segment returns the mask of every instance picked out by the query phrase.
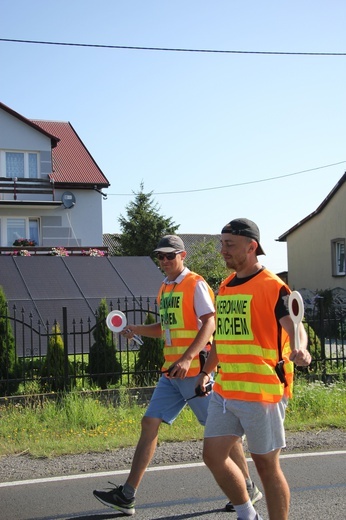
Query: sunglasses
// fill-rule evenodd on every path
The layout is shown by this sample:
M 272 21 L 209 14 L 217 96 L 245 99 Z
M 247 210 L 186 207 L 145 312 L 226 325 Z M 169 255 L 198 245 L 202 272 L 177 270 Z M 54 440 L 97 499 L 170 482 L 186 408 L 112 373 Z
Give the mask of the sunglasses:
M 173 260 L 175 259 L 177 254 L 181 253 L 183 251 L 175 251 L 177 252 L 161 253 L 157 253 L 156 255 L 157 259 L 161 261 L 165 259 L 165 258 L 168 260 Z

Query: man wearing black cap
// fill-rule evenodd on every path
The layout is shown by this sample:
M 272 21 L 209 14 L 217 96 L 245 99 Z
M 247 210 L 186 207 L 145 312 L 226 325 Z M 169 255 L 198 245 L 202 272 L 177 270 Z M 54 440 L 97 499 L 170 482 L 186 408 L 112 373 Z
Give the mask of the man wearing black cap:
M 104 504 L 121 511 L 127 515 L 133 515 L 135 511 L 135 495 L 148 465 L 153 457 L 156 447 L 159 428 L 162 422 L 171 425 L 188 402 L 201 425 L 205 425 L 210 395 L 206 398 L 194 397 L 198 378 L 202 367 L 200 363 L 200 353 L 209 350 L 215 328 L 215 313 L 213 292 L 204 279 L 184 266 L 186 254 L 184 243 L 178 235 L 167 235 L 162 238 L 154 251 L 158 259 L 161 268 L 166 274 L 158 294 L 158 300 L 160 311 L 160 321 L 154 324 L 140 325 L 127 325 L 123 335 L 130 339 L 134 334 L 164 339 L 164 364 L 162 368 L 163 375 L 159 380 L 142 421 L 140 438 L 136 448 L 130 472 L 125 484 L 108 491 L 94 490 L 94 496 Z M 263 496 L 250 479 L 241 441 L 233 446 L 232 455 L 242 469 L 244 476 L 253 487 L 253 499 L 258 500 Z
M 270 520 L 288 520 L 290 494 L 288 485 L 280 466 L 279 456 L 281 448 L 285 446 L 284 419 L 287 400 L 291 396 L 293 380 L 293 365 L 306 366 L 310 364 L 311 357 L 307 349 L 307 336 L 302 323 L 299 329 L 300 349 L 295 345 L 294 324 L 289 315 L 287 302 L 290 289 L 281 279 L 261 265 L 256 256 L 265 254 L 260 242 L 260 234 L 257 224 L 245 218 L 238 218 L 225 225 L 221 233 L 221 252 L 228 268 L 235 270 L 221 283 L 216 301 L 216 330 L 213 346 L 199 379 L 202 391 L 216 366 L 220 367 L 210 402 L 205 432 L 203 456 L 216 481 L 232 502 L 237 513 L 238 520 L 261 520 L 252 504 L 240 471 L 228 455 L 233 445 L 242 435 L 246 435 L 249 450 L 263 484 Z

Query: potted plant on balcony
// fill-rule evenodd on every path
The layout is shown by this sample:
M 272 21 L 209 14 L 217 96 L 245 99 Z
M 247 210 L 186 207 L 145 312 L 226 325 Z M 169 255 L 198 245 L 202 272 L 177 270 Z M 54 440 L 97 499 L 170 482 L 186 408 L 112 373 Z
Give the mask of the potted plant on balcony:
M 13 243 L 13 246 L 20 247 L 32 247 L 36 246 L 36 244 L 35 240 L 24 238 L 18 238 L 20 239 L 16 239 Z
M 51 250 L 50 255 L 55 256 L 69 256 L 69 254 L 67 250 L 64 247 L 60 246 L 58 247 L 53 247 Z
M 105 253 L 102 251 L 98 249 L 94 248 L 90 248 L 89 250 L 84 250 L 82 251 L 82 255 L 85 256 L 100 257 L 105 256 Z

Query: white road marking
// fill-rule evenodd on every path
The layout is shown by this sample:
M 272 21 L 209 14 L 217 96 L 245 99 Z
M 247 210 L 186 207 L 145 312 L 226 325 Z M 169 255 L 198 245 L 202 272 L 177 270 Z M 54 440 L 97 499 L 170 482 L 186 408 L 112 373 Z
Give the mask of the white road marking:
M 129 473 L 129 469 L 123 470 L 104 472 L 88 473 L 84 474 L 70 475 L 33 479 L 0 483 L 0 488 L 33 484 L 53 482 L 93 478 L 108 477 L 127 474 Z M 346 455 L 346 450 L 342 450 L 340 451 L 312 452 L 281 455 L 279 459 L 326 456 L 337 455 Z M 171 465 L 164 466 L 150 467 L 146 470 L 148 472 L 174 470 L 205 466 L 203 462 L 198 463 L 191 463 Z M 247 458 L 247 462 L 252 462 L 252 458 Z

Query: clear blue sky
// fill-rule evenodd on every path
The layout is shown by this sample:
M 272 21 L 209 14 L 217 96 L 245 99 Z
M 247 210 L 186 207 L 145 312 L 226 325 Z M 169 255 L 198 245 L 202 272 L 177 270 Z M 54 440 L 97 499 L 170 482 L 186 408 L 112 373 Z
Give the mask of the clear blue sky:
M 345 127 L 346 56 L 235 54 L 113 49 L 0 42 L 1 83 L 0 100 L 27 118 L 70 121 L 111 184 L 107 201 L 103 201 L 103 229 L 105 233 L 119 232 L 119 215 L 126 216 L 126 207 L 144 182 L 144 192 L 152 192 L 161 214 L 180 225 L 178 233 L 219 233 L 224 224 L 237 217 L 249 217 L 261 228 L 261 241 L 268 256 L 262 258 L 264 265 L 276 272 L 287 269 L 286 244 L 274 240 L 317 208 L 346 170 L 346 163 L 294 175 L 299 172 L 346 161 Z M 345 53 L 346 2 L 342 0 L 262 0 L 213 0 L 61 0 L 55 3 L 44 0 L 1 0 L 1 38 L 83 44 L 239 51 L 262 51 L 300 53 Z

